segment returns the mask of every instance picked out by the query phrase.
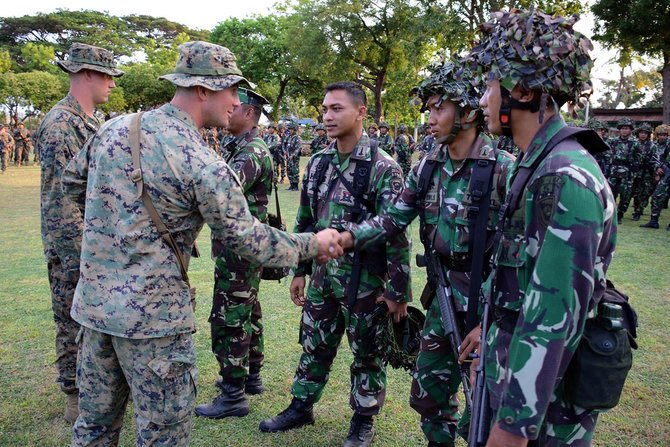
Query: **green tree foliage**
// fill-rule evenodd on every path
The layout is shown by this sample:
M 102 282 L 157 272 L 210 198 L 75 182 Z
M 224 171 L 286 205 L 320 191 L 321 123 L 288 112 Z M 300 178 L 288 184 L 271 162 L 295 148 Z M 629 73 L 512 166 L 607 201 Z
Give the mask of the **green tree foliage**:
M 0 50 L 0 74 L 8 72 L 11 68 L 12 67 L 11 58 L 9 52 L 5 50 Z
M 59 69 L 53 62 L 55 59 L 54 46 L 38 43 L 28 42 L 20 47 L 20 58 L 23 63 L 23 67 L 19 67 L 19 71 L 45 71 L 54 73 L 58 73 Z
M 19 116 L 19 108 L 25 117 L 34 116 L 47 111 L 60 99 L 67 93 L 63 88 L 63 84 L 57 75 L 41 71 L 33 71 L 21 73 L 6 72 L 0 75 L 0 104 L 7 108 L 10 116 L 15 117 Z
M 123 68 L 126 73 L 115 82 L 123 89 L 123 95 L 125 104 L 124 109 L 131 111 L 146 110 L 169 101 L 174 94 L 175 90 L 174 86 L 170 82 L 163 80 L 159 80 L 158 77 L 172 70 L 174 68 L 166 69 L 158 65 L 154 65 L 149 63 L 139 63 Z M 110 108 L 109 110 L 119 110 Z
M 664 123 L 670 123 L 670 0 L 632 0 L 625 2 L 614 0 L 597 0 L 591 8 L 596 18 L 596 34 L 595 38 L 604 43 L 607 47 L 621 49 L 630 49 L 640 54 L 662 58 L 663 64 L 661 71 L 663 83 L 663 119 Z

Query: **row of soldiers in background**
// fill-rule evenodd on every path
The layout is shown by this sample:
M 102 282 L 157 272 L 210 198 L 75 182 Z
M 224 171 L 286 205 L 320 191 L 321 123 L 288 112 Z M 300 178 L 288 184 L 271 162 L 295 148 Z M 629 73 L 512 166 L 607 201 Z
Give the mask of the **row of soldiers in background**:
M 639 221 L 651 198 L 651 217 L 649 222 L 640 227 L 658 229 L 661 209 L 667 208 L 670 179 L 670 143 L 668 139 L 669 125 L 665 124 L 655 127 L 655 140 L 652 140 L 652 127 L 647 123 L 643 123 L 636 128 L 631 118 L 623 118 L 617 124 L 618 136 L 606 139 L 608 129 L 605 124 L 597 120 L 591 120 L 588 125 L 602 136 L 607 142 L 611 149 L 597 157 L 598 164 L 608 180 L 615 198 L 619 197 L 618 204 L 618 218 L 621 223 L 632 198 L 634 209 L 631 220 Z M 670 231 L 670 224 L 666 229 Z
M 1 168 L 3 175 L 6 170 L 9 163 L 13 162 L 15 166 L 29 165 L 29 161 L 30 153 L 33 152 L 33 147 L 30 133 L 23 123 L 19 123 L 12 133 L 4 124 L 0 124 L 0 152 Z M 39 164 L 39 154 L 35 151 L 33 165 Z
M 418 152 L 420 160 L 435 147 L 436 143 L 435 138 L 431 133 L 430 125 L 426 124 L 421 125 L 420 130 L 420 135 L 418 144 L 408 132 L 408 127 L 404 123 L 398 126 L 398 134 L 395 139 L 389 134 L 389 127 L 387 123 L 381 122 L 378 127 L 375 123 L 368 126 L 367 133 L 370 139 L 377 142 L 378 147 L 386 152 L 393 157 L 395 154 L 398 164 L 401 166 L 405 179 L 410 172 L 412 165 L 412 156 L 413 152 Z

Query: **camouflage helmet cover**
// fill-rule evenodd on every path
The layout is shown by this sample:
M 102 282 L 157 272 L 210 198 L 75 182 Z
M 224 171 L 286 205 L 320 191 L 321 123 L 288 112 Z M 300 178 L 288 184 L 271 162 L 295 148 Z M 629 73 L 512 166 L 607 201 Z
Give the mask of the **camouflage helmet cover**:
M 448 61 L 441 64 L 437 64 L 430 67 L 431 74 L 416 87 L 411 91 L 415 96 L 413 103 L 420 105 L 422 111 L 426 109 L 426 104 L 430 98 L 435 95 L 441 95 L 443 101 L 448 99 L 461 107 L 469 106 L 473 110 L 479 109 L 479 101 L 482 91 L 480 82 L 481 78 L 475 76 L 468 68 L 458 61 Z
M 645 133 L 651 134 L 653 130 L 650 124 L 646 122 L 644 122 L 639 126 L 635 129 L 636 134 L 637 133 L 642 132 L 647 132 Z
M 411 306 L 407 307 L 408 315 L 406 318 L 402 318 L 399 323 L 395 323 L 391 317 L 384 314 L 384 318 L 376 325 L 378 329 L 376 338 L 377 344 L 381 351 L 381 355 L 385 363 L 389 363 L 394 369 L 402 368 L 410 372 L 414 369 L 416 361 L 420 348 L 422 331 L 425 321 L 425 316 L 420 310 Z
M 590 88 L 590 73 L 593 63 L 589 53 L 593 48 L 591 41 L 579 32 L 574 31 L 573 26 L 579 18 L 576 14 L 566 18 L 558 16 L 554 17 L 532 8 L 528 10 L 496 11 L 491 14 L 491 19 L 480 26 L 481 36 L 480 42 L 474 46 L 466 57 L 466 61 L 473 64 L 488 80 L 498 79 L 503 87 L 510 91 L 518 85 L 530 90 L 538 90 L 549 94 L 561 105 L 566 102 L 577 103 L 580 96 Z
M 385 122 L 381 122 L 379 125 L 379 129 L 386 128 L 387 130 L 390 129 L 389 125 Z
M 627 117 L 623 117 L 625 118 L 620 119 L 617 124 L 617 128 L 619 129 L 622 127 L 629 127 L 633 130 L 634 126 L 633 120 Z
M 400 124 L 398 127 L 398 131 L 402 133 L 408 131 L 408 126 L 404 124 Z
M 606 129 L 607 127 L 603 122 L 597 119 L 590 119 L 586 127 L 593 130 L 597 130 Z

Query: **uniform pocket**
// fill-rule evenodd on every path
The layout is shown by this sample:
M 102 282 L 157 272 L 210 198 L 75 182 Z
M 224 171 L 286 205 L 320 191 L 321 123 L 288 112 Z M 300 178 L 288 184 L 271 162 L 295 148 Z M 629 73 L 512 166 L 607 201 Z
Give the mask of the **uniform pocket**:
M 149 400 L 148 405 L 143 406 L 149 410 L 148 415 L 150 420 L 158 425 L 172 425 L 177 424 L 189 418 L 196 398 L 197 368 L 189 358 L 176 355 L 168 357 L 157 357 L 149 362 L 148 366 L 145 397 Z

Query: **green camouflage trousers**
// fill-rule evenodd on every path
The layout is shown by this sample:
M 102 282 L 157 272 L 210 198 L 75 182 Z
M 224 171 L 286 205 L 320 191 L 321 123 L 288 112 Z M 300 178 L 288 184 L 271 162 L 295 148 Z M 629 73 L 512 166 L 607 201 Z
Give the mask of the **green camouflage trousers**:
M 299 155 L 294 157 L 289 157 L 287 163 L 287 168 L 289 181 L 291 185 L 298 185 L 299 181 L 299 165 L 300 159 Z
M 8 166 L 8 159 L 9 155 L 7 151 L 8 150 L 2 149 L 0 147 L 0 168 L 2 172 L 6 171 L 6 170 Z
M 384 402 L 386 391 L 386 370 L 375 342 L 378 326 L 370 326 L 371 315 L 381 290 L 367 297 L 358 299 L 352 312 L 346 307 L 346 298 L 337 298 L 333 295 L 310 294 L 304 307 L 301 325 L 301 339 L 303 351 L 293 382 L 291 392 L 295 398 L 312 404 L 319 401 L 329 377 L 330 370 L 343 334 L 346 333 L 353 356 L 353 362 L 350 367 L 351 381 L 350 406 L 354 411 L 363 415 L 375 415 L 379 413 Z
M 410 397 L 410 406 L 421 415 L 421 427 L 428 441 L 451 445 L 455 443 L 457 425 L 459 421 L 458 404 L 458 389 L 461 382 L 459 368 L 448 339 L 444 334 L 438 300 L 434 298 L 426 316 L 419 353 L 414 371 Z
M 280 148 L 271 153 L 272 154 L 275 172 L 275 178 L 277 182 L 278 182 L 286 176 L 286 160 L 283 152 Z
M 412 153 L 408 150 L 397 150 L 397 161 L 403 171 L 403 175 L 406 179 L 411 169 L 412 157 Z
M 77 361 L 77 346 L 75 339 L 81 326 L 71 318 L 70 314 L 74 293 L 79 277 L 79 262 L 64 260 L 60 258 L 51 250 L 47 250 L 47 268 L 52 300 L 52 307 L 56 329 L 56 337 L 55 341 L 56 353 L 57 382 L 65 394 L 77 393 L 77 389 L 75 384 Z
M 619 197 L 618 204 L 618 212 L 623 213 L 627 211 L 631 198 L 633 183 L 633 179 L 629 172 L 627 175 L 617 174 L 613 172 L 608 179 L 615 201 Z
M 667 201 L 670 194 L 670 187 L 668 179 L 664 182 L 659 182 L 654 191 L 651 201 L 651 215 L 656 217 L 660 216 L 661 211 Z
M 644 210 L 649 204 L 649 200 L 654 191 L 656 184 L 654 178 L 648 175 L 634 179 L 632 195 L 633 197 L 634 212 L 637 214 L 642 215 Z
M 137 431 L 136 446 L 188 446 L 192 429 L 192 409 L 196 395 L 197 370 L 195 364 L 195 353 L 190 332 L 167 337 L 144 339 L 130 339 L 112 336 L 84 327 L 80 333 L 77 378 L 80 414 L 73 428 L 72 446 L 117 446 L 128 398 L 132 396 Z
M 260 283 L 261 268 L 241 260 L 235 254 L 236 262 L 226 261 L 226 256 L 217 258 L 215 264 L 215 280 L 213 304 L 209 320 L 211 325 L 212 349 L 220 365 L 220 373 L 224 381 L 246 378 L 250 370 L 255 371 L 260 370 L 264 356 L 263 328 L 261 306 L 258 300 L 258 291 Z

